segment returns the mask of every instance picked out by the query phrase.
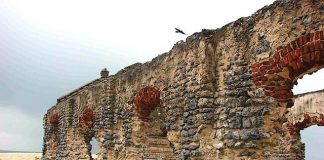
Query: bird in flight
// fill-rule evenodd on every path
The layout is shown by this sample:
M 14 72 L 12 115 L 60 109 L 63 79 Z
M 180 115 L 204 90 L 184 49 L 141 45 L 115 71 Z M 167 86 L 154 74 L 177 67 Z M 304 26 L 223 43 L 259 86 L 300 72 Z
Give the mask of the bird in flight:
M 183 31 L 177 28 L 175 28 L 176 31 L 174 32 L 179 33 L 186 35 Z

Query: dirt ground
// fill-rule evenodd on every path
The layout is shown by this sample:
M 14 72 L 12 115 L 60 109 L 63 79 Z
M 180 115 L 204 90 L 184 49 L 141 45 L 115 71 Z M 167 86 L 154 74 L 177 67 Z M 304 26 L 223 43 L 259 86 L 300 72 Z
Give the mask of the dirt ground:
M 0 153 L 0 160 L 40 160 L 42 155 L 42 153 Z M 91 156 L 95 159 L 98 157 L 94 154 Z
M 42 153 L 0 153 L 0 160 L 40 160 L 40 159 L 42 155 Z

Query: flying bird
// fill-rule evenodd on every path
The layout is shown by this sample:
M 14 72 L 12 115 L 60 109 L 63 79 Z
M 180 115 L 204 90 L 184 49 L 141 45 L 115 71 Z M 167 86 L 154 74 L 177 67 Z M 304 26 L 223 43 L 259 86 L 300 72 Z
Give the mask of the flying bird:
M 174 32 L 179 33 L 186 35 L 183 31 L 177 28 L 175 28 L 176 31 Z

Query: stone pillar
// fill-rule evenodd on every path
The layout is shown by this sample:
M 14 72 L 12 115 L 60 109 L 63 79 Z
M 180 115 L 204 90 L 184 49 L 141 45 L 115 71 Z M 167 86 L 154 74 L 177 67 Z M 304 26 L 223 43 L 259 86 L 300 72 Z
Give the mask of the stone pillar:
M 43 118 L 43 125 L 44 133 L 43 142 L 42 155 L 43 159 L 47 150 L 47 146 L 48 136 L 49 138 L 48 133 L 49 135 L 48 130 L 48 126 L 46 125 L 47 123 L 47 114 L 45 114 Z

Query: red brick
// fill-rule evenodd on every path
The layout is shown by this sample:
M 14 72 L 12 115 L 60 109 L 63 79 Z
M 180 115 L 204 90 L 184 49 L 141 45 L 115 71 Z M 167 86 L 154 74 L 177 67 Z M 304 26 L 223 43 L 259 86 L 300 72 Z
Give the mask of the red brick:
M 282 98 L 284 94 L 276 93 L 272 93 L 269 95 L 277 99 L 280 98 Z M 276 92 L 277 92 L 277 91 L 276 90 Z
M 292 61 L 293 60 L 293 56 L 292 53 L 290 53 L 286 55 L 288 62 L 288 63 Z
M 263 71 L 259 70 L 258 75 L 260 77 L 265 75 L 266 73 L 266 71 Z
M 269 64 L 272 65 L 275 63 L 274 60 L 274 58 L 272 57 L 270 58 L 269 59 Z
M 303 44 L 303 39 L 300 37 L 299 37 L 296 42 L 297 42 L 297 43 L 300 48 Z
M 309 34 L 306 35 L 307 42 L 311 42 L 312 40 L 311 35 Z
M 315 51 L 320 51 L 321 49 L 321 45 L 320 41 L 315 41 L 314 44 Z
M 303 35 L 305 36 L 302 36 L 303 42 L 305 44 L 309 42 L 307 38 L 307 35 Z
M 282 90 L 280 91 L 276 91 L 276 92 L 278 96 L 278 98 L 286 99 L 290 99 L 293 98 L 293 94 L 286 90 Z
M 266 66 L 262 65 L 260 68 L 260 72 L 262 72 L 268 70 L 268 66 Z
M 280 103 L 285 103 L 289 102 L 289 99 L 278 99 L 277 101 Z M 294 136 L 299 137 L 299 135 L 296 131 L 296 134 L 293 134 L 292 132 L 291 136 Z
M 272 92 L 273 91 L 264 90 L 264 91 L 267 96 L 271 96 L 270 95 Z
M 277 53 L 273 56 L 274 58 L 275 63 L 278 63 L 280 59 L 280 55 Z
M 300 51 L 300 49 L 298 49 L 293 52 L 293 53 L 296 58 L 299 58 L 301 54 Z
M 285 83 L 284 81 L 285 85 L 291 86 L 289 85 L 294 85 L 292 84 L 291 80 L 295 79 L 296 75 L 296 74 L 290 67 L 289 70 L 290 71 L 289 74 L 289 79 L 290 81 L 285 81 Z
M 324 32 L 322 31 L 320 31 L 320 39 L 323 40 L 324 40 Z
M 315 33 L 310 33 L 309 36 L 310 42 L 313 42 L 314 41 L 314 37 Z
M 299 59 L 297 62 L 296 60 L 296 64 L 299 69 L 301 69 L 303 66 L 301 61 L 300 63 Z
M 259 70 L 259 68 L 252 68 L 252 72 L 258 72 Z
M 321 58 L 321 55 L 319 51 L 315 51 L 314 54 L 316 63 L 317 62 L 319 62 Z
M 282 59 L 281 63 L 276 64 L 280 67 L 281 71 L 284 67 L 288 67 L 286 66 L 288 65 L 284 64 L 284 60 Z
M 264 87 L 264 89 L 272 91 L 276 89 L 277 86 L 268 86 Z
M 310 59 L 313 63 L 315 60 L 315 55 L 313 51 L 311 54 L 310 52 Z
M 323 51 L 319 53 L 321 53 L 321 57 L 320 55 L 321 58 L 319 62 L 321 64 L 323 64 L 324 62 L 324 52 Z
M 284 93 L 280 93 L 282 94 L 276 93 L 278 92 L 277 90 L 274 96 L 276 98 L 285 98 L 286 97 Z
M 281 58 L 282 58 L 287 54 L 283 51 L 285 50 L 281 50 L 278 52 Z
M 256 77 L 263 76 L 263 73 L 262 75 L 260 71 L 252 73 L 252 76 Z
M 275 91 L 278 90 L 290 90 L 290 87 L 285 85 L 280 85 L 282 86 L 277 86 L 275 90 Z
M 262 65 L 270 65 L 269 61 L 264 61 L 263 60 Z
M 255 63 L 250 67 L 255 68 L 259 68 L 262 64 L 263 63 L 257 62 Z
M 297 65 L 297 62 L 295 61 L 293 61 L 289 64 L 291 64 L 292 68 L 296 71 L 299 69 Z
M 310 50 L 310 52 L 314 52 L 315 50 L 315 48 L 314 43 L 309 43 L 307 44 Z
M 304 54 L 306 54 L 310 53 L 310 49 L 308 45 L 305 45 L 301 48 L 303 48 Z
M 273 69 L 269 70 L 265 73 L 269 74 L 273 74 L 277 71 Z
M 277 63 L 276 66 L 275 64 L 273 68 L 274 72 L 274 73 L 278 73 L 282 70 L 279 69 Z
M 303 55 L 302 54 L 303 61 L 306 62 L 310 62 L 310 54 L 308 53 Z
M 286 45 L 282 51 L 282 54 L 285 55 L 288 53 L 289 53 L 288 48 L 287 49 Z
M 283 46 L 278 46 L 280 47 L 277 47 L 276 51 L 277 49 L 277 52 L 280 52 L 283 48 Z
M 276 95 L 276 93 L 272 91 L 273 92 L 269 92 L 268 95 L 269 96 L 276 98 L 278 98 L 277 94 L 278 95 L 277 93 Z
M 283 57 L 282 59 L 284 64 L 286 65 L 289 64 L 288 58 L 287 57 Z
M 318 32 L 315 32 L 315 39 L 313 40 L 320 40 L 320 34 L 322 33 Z
M 286 49 L 289 53 L 293 51 L 293 49 L 289 44 L 288 46 L 287 44 Z

